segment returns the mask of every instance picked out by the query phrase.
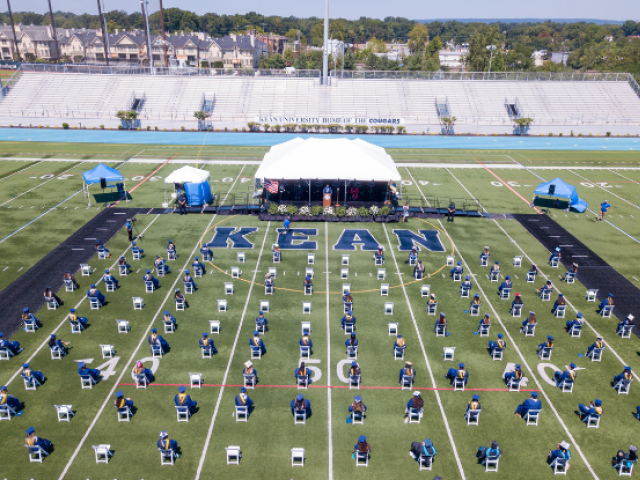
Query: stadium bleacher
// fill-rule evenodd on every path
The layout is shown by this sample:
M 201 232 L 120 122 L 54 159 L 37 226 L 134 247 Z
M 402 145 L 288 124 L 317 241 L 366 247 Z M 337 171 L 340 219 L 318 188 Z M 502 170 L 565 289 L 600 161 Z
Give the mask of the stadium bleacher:
M 640 121 L 640 99 L 628 82 L 621 81 L 519 81 L 356 79 L 336 79 L 330 88 L 319 88 L 318 78 L 277 78 L 267 77 L 116 75 L 37 73 L 25 73 L 2 101 L 4 116 L 47 117 L 114 118 L 117 111 L 126 110 L 134 92 L 147 95 L 140 112 L 141 119 L 193 119 L 193 112 L 202 108 L 203 95 L 214 100 L 212 116 L 214 121 L 250 121 L 259 116 L 319 116 L 385 118 L 405 118 L 405 124 L 439 124 L 436 100 L 447 98 L 450 116 L 456 116 L 459 125 L 485 122 L 509 124 L 511 120 L 504 98 L 517 99 L 523 113 L 534 119 L 537 125 L 567 125 L 577 121 L 587 125 L 591 122 L 617 120 L 635 124 Z

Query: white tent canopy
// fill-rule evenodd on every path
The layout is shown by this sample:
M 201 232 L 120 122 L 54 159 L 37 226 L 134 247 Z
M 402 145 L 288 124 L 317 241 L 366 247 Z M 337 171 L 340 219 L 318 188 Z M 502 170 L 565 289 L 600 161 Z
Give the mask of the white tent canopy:
M 165 178 L 165 184 L 199 183 L 206 181 L 210 176 L 210 172 L 189 166 L 185 166 L 173 172 Z
M 301 179 L 328 179 L 374 181 L 400 181 L 401 177 L 391 156 L 386 153 L 384 149 L 360 139 L 351 140 L 344 138 L 338 139 L 296 138 L 292 140 L 272 147 L 263 160 L 255 175 L 256 178 L 279 180 L 284 179 L 290 180 Z

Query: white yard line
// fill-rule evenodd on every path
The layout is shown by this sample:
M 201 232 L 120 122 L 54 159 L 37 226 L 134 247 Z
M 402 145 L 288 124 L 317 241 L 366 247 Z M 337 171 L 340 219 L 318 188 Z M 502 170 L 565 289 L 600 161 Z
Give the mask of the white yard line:
M 124 375 L 130 370 L 130 366 L 134 359 L 137 355 L 155 321 L 165 307 L 164 306 L 173 292 L 178 281 L 181 280 L 181 276 L 177 271 L 176 278 L 157 311 L 151 320 L 139 342 L 128 361 L 124 366 L 122 372 L 117 379 L 81 440 L 66 465 L 59 478 L 61 480 L 64 478 L 72 464 L 94 427 L 108 403 L 112 398 Z M 200 244 L 200 238 L 196 244 L 180 272 L 187 268 L 191 259 L 197 251 Z M 213 215 L 202 235 L 204 235 L 213 223 L 217 215 Z M 231 191 L 240 177 L 242 169 L 230 189 Z M 229 193 L 227 195 L 223 201 L 228 197 Z
M 329 466 L 328 479 L 333 480 L 333 456 L 332 433 L 332 411 L 331 378 L 331 366 L 330 355 L 331 351 L 330 318 L 330 300 L 329 261 L 329 241 L 328 222 L 325 222 L 325 253 L 326 261 L 325 270 L 327 273 L 325 274 L 326 280 L 326 322 L 327 344 L 327 365 L 329 371 L 327 377 L 328 413 L 328 440 Z
M 511 342 L 522 362 L 528 370 L 538 389 L 542 394 L 562 427 L 591 474 L 595 480 L 599 478 L 591 466 L 582 450 L 564 422 L 535 374 L 536 370 L 531 368 L 515 341 L 501 319 L 487 295 L 478 281 L 476 284 L 482 295 L 485 299 L 491 310 L 494 316 L 500 324 L 503 330 Z M 465 266 L 469 274 L 473 275 L 469 266 L 452 239 L 451 240 L 453 245 Z M 473 198 L 473 196 L 459 180 L 451 173 L 456 180 L 467 192 Z M 442 229 L 446 232 L 446 229 L 440 220 L 438 220 Z
M 220 389 L 214 410 L 198 465 L 195 477 L 195 480 L 199 480 L 204 466 L 204 463 L 211 439 L 216 419 L 224 392 L 231 366 L 234 358 L 235 350 L 237 346 L 248 307 L 251 297 L 253 287 L 255 282 L 264 248 L 269 231 L 271 222 L 269 221 L 265 230 L 265 233 L 252 278 L 247 296 L 234 341 Z
M 59 176 L 65 174 L 65 173 L 78 167 L 80 165 L 74 165 L 74 166 L 58 174 L 56 174 L 51 178 L 40 184 L 30 189 L 3 203 L 0 206 L 1 207 L 11 202 L 32 191 L 36 189 L 41 186 L 46 184 L 57 178 Z
M 383 226 L 389 247 L 389 251 L 391 252 L 402 287 L 405 298 L 421 348 L 434 391 L 436 398 L 443 420 L 460 474 L 462 479 L 465 480 L 466 478 L 461 462 L 444 409 L 430 363 L 428 359 L 424 345 L 412 307 L 405 286 L 398 263 L 397 263 L 394 249 L 391 243 L 385 224 L 383 222 Z
M 611 195 L 625 202 L 635 208 L 636 208 L 640 209 L 637 205 L 621 197 L 614 193 L 610 190 L 605 189 L 604 187 L 578 174 L 571 170 L 567 170 L 571 173 L 579 177 L 588 182 L 593 184 L 597 187 Z
M 37 163 L 34 163 L 28 166 L 9 175 L 0 179 L 0 181 L 3 181 L 16 175 L 37 165 L 43 161 L 39 159 L 26 159 L 23 161 L 37 161 Z M 0 161 L 6 161 L 11 160 L 13 159 L 4 158 L 0 157 Z M 20 160 L 18 161 L 22 161 L 24 160 Z
M 44 346 L 48 344 L 49 340 L 49 336 L 43 341 L 43 342 L 28 359 L 25 363 L 31 363 L 35 357 Z M 62 326 L 66 322 L 67 318 L 67 314 L 65 314 L 64 318 L 58 325 L 51 333 L 56 333 Z M 156 215 L 150 223 L 145 228 L 141 233 L 142 235 L 155 222 L 160 215 Z M 19 369 L 5 384 L 8 385 L 21 373 L 22 369 Z M 76 309 L 80 308 L 81 304 L 88 297 L 85 294 L 80 300 L 74 307 Z M 94 284 L 99 285 L 102 280 L 101 276 Z M 127 251 L 132 247 L 130 246 L 126 248 L 122 255 L 125 255 Z M 117 264 L 117 260 L 112 264 L 111 268 L 114 268 Z
M 615 170 L 612 169 L 608 169 L 610 172 L 615 174 L 632 182 L 633 183 L 640 185 L 640 182 L 634 180 L 619 173 Z

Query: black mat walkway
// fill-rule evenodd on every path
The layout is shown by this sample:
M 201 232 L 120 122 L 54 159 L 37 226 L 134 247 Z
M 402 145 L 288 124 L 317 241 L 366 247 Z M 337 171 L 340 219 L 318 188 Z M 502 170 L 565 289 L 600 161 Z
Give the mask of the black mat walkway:
M 25 306 L 29 306 L 31 312 L 35 312 L 45 305 L 43 294 L 45 288 L 50 285 L 54 292 L 60 289 L 64 284 L 62 279 L 64 272 L 68 271 L 75 274 L 80 271 L 80 264 L 86 264 L 95 254 L 96 239 L 100 239 L 105 244 L 125 225 L 127 219 L 137 214 L 158 213 L 163 213 L 164 209 L 134 208 L 106 208 L 95 216 L 0 293 L 0 331 L 4 332 L 6 338 L 10 336 L 20 328 L 22 310 Z
M 551 252 L 557 247 L 561 247 L 562 253 L 561 262 L 568 271 L 571 267 L 573 262 L 579 263 L 578 277 L 580 282 L 588 289 L 598 289 L 598 301 L 605 299 L 609 293 L 613 293 L 615 300 L 614 315 L 620 319 L 626 318 L 629 313 L 633 314 L 636 319 L 640 319 L 640 289 L 627 279 L 551 218 L 547 215 L 528 214 L 514 214 L 513 217 L 546 248 Z M 636 335 L 640 337 L 640 325 L 636 324 L 633 330 Z M 597 310 L 597 304 L 593 304 L 593 310 Z

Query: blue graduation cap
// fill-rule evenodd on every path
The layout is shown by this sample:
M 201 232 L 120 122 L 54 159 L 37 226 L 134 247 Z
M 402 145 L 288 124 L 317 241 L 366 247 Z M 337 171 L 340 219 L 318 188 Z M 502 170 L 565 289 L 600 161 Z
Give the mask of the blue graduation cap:
M 187 389 L 183 386 L 180 386 L 178 389 L 178 390 L 180 393 L 184 393 L 186 390 Z

